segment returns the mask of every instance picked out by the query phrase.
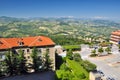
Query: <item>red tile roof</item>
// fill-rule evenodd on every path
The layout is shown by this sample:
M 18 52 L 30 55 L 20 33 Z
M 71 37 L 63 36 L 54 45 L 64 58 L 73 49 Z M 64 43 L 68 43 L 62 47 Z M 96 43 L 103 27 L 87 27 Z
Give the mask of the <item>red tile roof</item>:
M 120 30 L 116 30 L 118 31 L 113 31 L 112 34 L 115 35 L 120 36 Z
M 17 38 L 0 38 L 0 49 L 7 49 L 15 47 L 24 46 L 32 47 L 35 46 L 44 46 L 55 45 L 55 44 L 50 38 L 43 36 L 34 36 L 36 37 L 31 37 Z M 20 46 L 20 44 L 21 44 L 21 45 Z

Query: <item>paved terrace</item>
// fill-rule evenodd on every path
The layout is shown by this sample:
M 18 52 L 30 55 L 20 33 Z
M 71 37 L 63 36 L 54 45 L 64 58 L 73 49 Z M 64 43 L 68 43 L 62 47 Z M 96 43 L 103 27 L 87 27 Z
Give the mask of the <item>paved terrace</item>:
M 112 52 L 113 54 L 105 56 L 100 57 L 96 57 L 92 58 L 87 56 L 91 54 L 91 49 L 87 46 L 86 45 L 82 45 L 82 51 L 80 53 L 83 59 L 85 59 L 91 61 L 91 62 L 96 64 L 97 65 L 97 69 L 102 71 L 105 75 L 105 77 L 111 77 L 115 79 L 116 80 L 120 80 L 120 52 L 118 52 L 118 50 L 116 46 L 113 46 L 112 48 Z
M 50 72 L 48 72 L 34 73 L 25 75 L 15 76 L 10 77 L 1 79 L 0 80 L 55 80 L 55 79 L 54 75 L 55 76 L 54 72 L 48 71 Z

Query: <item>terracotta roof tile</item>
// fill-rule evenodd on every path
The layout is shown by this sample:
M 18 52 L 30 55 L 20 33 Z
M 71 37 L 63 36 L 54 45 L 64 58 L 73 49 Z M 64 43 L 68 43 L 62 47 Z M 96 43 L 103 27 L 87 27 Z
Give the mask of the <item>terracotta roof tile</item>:
M 120 30 L 116 30 L 118 31 L 113 31 L 112 34 L 115 35 L 120 36 Z
M 37 46 L 44 46 L 55 45 L 55 44 L 50 38 L 43 36 L 34 36 L 36 37 L 31 37 L 17 38 L 0 38 L 0 49 L 7 49 L 15 47 L 19 47 L 21 43 L 23 45 L 21 46 L 26 46 L 30 47 Z

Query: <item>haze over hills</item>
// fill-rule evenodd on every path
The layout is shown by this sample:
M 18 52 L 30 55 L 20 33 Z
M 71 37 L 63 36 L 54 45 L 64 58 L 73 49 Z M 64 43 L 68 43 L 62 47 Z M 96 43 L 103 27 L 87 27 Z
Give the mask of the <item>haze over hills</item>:
M 54 17 L 48 18 L 39 17 L 33 18 L 18 18 L 2 16 L 1 18 L 0 16 L 0 36 L 3 37 L 21 37 L 25 36 L 42 35 L 48 35 L 46 36 L 53 35 L 70 35 L 78 37 L 85 36 L 97 36 L 95 37 L 101 36 L 105 36 L 103 37 L 109 38 L 111 32 L 120 28 L 120 23 L 113 21 L 97 19 L 93 19 L 79 18 L 66 17 L 52 18 Z

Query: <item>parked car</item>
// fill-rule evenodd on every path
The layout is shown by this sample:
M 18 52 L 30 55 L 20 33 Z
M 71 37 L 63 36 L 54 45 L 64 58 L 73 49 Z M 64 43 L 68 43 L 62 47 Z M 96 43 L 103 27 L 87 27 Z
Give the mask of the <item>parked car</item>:
M 108 77 L 107 76 L 106 80 L 116 80 L 114 78 Z
M 101 74 L 101 76 L 105 76 L 105 75 L 101 70 L 97 70 L 99 71 L 97 72 Z

